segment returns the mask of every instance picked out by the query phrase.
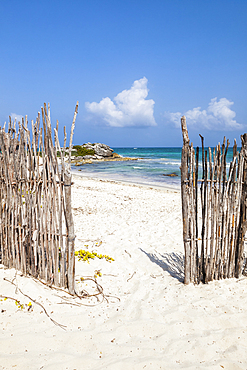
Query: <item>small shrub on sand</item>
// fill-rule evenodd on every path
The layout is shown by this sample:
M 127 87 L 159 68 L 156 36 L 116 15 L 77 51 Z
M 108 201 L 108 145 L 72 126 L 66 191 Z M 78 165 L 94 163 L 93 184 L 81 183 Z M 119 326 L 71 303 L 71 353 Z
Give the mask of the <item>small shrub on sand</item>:
M 94 258 L 104 259 L 109 262 L 113 261 L 115 260 L 111 257 L 107 255 L 105 255 L 99 254 L 95 252 L 91 252 L 83 250 L 78 250 L 80 251 L 75 251 L 75 256 L 77 256 L 79 261 L 87 261 L 89 264 L 89 259 L 96 259 Z

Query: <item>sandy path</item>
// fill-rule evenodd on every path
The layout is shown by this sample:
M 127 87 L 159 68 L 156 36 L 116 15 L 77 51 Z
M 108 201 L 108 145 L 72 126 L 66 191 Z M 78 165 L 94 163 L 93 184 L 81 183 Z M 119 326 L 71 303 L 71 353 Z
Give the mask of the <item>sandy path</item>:
M 76 249 L 86 249 L 114 257 L 114 262 L 96 259 L 89 263 L 76 261 L 76 272 L 77 278 L 94 274 L 97 269 L 103 274 L 98 280 L 109 300 L 92 307 L 79 307 L 64 303 L 55 290 L 50 290 L 29 278 L 21 277 L 18 273 L 17 280 L 19 288 L 43 304 L 53 319 L 67 326 L 65 331 L 53 324 L 45 315 L 40 307 L 34 305 L 32 312 L 18 309 L 13 302 L 9 300 L 0 302 L 0 333 L 0 369 L 112 369 L 221 369 L 247 369 L 247 279 L 243 278 L 214 282 L 204 286 L 183 285 L 182 253 L 183 254 L 180 193 L 135 185 L 81 178 L 74 176 L 73 199 L 76 237 Z M 15 287 L 3 280 L 3 276 L 10 279 L 15 276 L 15 270 L 5 270 L 0 266 L 0 294 L 13 296 L 28 304 L 28 300 L 19 293 L 15 294 Z M 85 281 L 77 285 L 90 291 L 90 283 Z M 95 299 L 91 301 L 85 299 L 85 304 L 97 303 Z

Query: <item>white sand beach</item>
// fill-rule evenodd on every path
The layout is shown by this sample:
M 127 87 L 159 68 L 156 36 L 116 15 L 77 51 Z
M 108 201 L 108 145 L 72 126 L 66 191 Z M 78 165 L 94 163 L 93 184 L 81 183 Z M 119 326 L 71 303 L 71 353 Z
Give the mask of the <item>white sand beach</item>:
M 247 369 L 247 278 L 216 281 L 196 286 L 183 284 L 183 251 L 181 209 L 181 195 L 179 191 L 110 181 L 73 176 L 73 204 L 77 250 L 83 249 L 112 257 L 114 261 L 96 258 L 87 262 L 76 260 L 77 288 L 89 292 L 96 292 L 92 280 L 80 281 L 81 277 L 93 276 L 98 270 L 103 275 L 96 278 L 103 290 L 105 298 L 101 295 L 81 300 L 71 298 L 64 292 L 47 287 L 29 277 L 22 276 L 13 269 L 7 270 L 0 264 L 0 295 L 12 297 L 20 301 L 25 307 L 19 308 L 12 299 L 0 300 L 0 369 L 35 369 L 104 370 L 209 369 L 230 370 Z M 64 329 L 50 320 L 40 305 L 34 303 L 28 311 L 29 300 L 22 292 L 42 305 L 52 319 L 64 326 Z M 14 282 L 21 291 L 4 278 Z

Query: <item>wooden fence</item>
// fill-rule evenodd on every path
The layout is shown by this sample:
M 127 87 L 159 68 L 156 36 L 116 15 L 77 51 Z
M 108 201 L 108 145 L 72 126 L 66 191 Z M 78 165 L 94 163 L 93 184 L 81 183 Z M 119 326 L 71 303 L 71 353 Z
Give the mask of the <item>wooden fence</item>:
M 244 263 L 244 240 L 247 227 L 246 213 L 247 205 L 247 134 L 241 135 L 242 145 L 240 152 L 238 153 L 236 140 L 233 149 L 233 157 L 228 170 L 226 160 L 229 145 L 229 141 L 224 138 L 222 146 L 218 145 L 213 151 L 209 148 L 205 151 L 204 140 L 202 136 L 201 160 L 199 160 L 199 148 L 194 149 L 189 140 L 185 117 L 183 115 L 181 122 L 183 141 L 181 164 L 181 189 L 182 201 L 183 235 L 185 254 L 184 270 L 185 274 L 184 283 L 206 283 L 210 280 L 235 277 L 239 278 L 247 266 L 247 262 Z
M 13 267 L 23 272 L 23 274 L 28 274 L 41 279 L 48 284 L 68 288 L 70 293 L 74 294 L 74 276 L 75 270 L 74 243 L 74 227 L 71 206 L 71 175 L 70 170 L 72 142 L 73 134 L 78 107 L 77 103 L 71 128 L 68 162 L 65 162 L 65 153 L 61 149 L 58 138 L 58 120 L 54 135 L 55 139 L 53 143 L 50 113 L 50 106 L 42 108 L 42 120 L 43 128 L 39 128 L 41 117 L 39 112 L 35 124 L 32 120 L 32 131 L 28 130 L 27 116 L 21 122 L 12 122 L 10 116 L 7 133 L 4 126 L 0 131 L 0 258 L 0 262 L 9 268 Z M 66 130 L 64 130 L 64 149 L 66 146 Z M 56 157 L 58 152 L 60 157 Z

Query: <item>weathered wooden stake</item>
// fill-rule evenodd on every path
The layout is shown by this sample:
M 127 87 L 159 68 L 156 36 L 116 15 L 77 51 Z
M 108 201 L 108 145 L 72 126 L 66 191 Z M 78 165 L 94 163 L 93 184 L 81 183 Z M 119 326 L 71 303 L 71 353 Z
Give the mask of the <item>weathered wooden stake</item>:
M 181 164 L 181 185 L 182 207 L 183 229 L 183 238 L 185 251 L 184 272 L 184 283 L 189 285 L 190 281 L 190 273 L 191 269 L 190 262 L 190 245 L 189 234 L 188 211 L 188 186 L 187 182 L 188 178 L 188 166 L 189 144 L 189 139 L 185 115 L 181 119 L 181 124 L 183 139 L 182 157 Z
M 183 139 L 183 144 L 181 162 L 181 186 L 184 248 L 185 249 L 184 280 L 185 285 L 191 282 L 198 283 L 206 283 L 211 280 L 232 277 L 240 277 L 243 271 L 247 266 L 247 261 L 243 269 L 244 255 L 244 241 L 247 230 L 247 133 L 242 136 L 242 147 L 239 154 L 237 150 L 237 145 L 235 139 L 233 150 L 233 158 L 228 171 L 226 158 L 230 142 L 224 137 L 222 148 L 219 143 L 213 153 L 213 162 L 211 149 L 204 149 L 204 138 L 200 135 L 202 142 L 202 179 L 198 180 L 199 147 L 195 153 L 192 143 L 190 146 L 185 116 L 181 118 L 181 124 Z M 200 183 L 200 192 L 198 192 L 198 183 Z
M 28 123 L 26 115 L 19 124 L 19 131 L 16 130 L 16 120 L 13 124 L 10 116 L 8 127 L 8 132 L 0 128 L 0 262 L 6 266 L 19 269 L 25 274 L 29 274 L 43 280 L 48 284 L 68 288 L 70 293 L 75 294 L 74 280 L 75 274 L 74 237 L 74 228 L 71 203 L 71 183 L 70 160 L 65 169 L 65 158 L 59 144 L 57 130 L 55 130 L 55 146 L 52 139 L 50 105 L 43 104 L 45 108 L 41 108 L 43 128 L 39 128 L 40 122 L 40 112 L 35 122 L 31 121 L 32 136 L 27 127 Z M 72 144 L 75 121 L 78 110 L 78 101 L 72 123 L 70 139 L 70 155 L 71 157 Z M 58 163 L 57 152 L 61 154 L 61 169 Z

